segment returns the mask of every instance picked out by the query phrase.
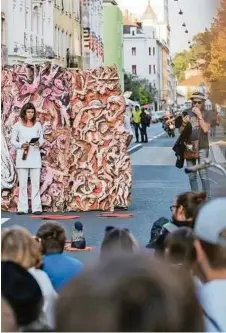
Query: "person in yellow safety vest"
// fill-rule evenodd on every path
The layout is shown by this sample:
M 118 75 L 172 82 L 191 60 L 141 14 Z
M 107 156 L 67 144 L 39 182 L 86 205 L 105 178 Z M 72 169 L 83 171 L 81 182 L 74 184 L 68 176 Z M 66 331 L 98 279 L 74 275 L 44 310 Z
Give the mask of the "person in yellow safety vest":
M 136 143 L 140 142 L 139 141 L 139 130 L 141 135 L 142 134 L 141 129 L 141 111 L 139 107 L 140 106 L 135 106 L 135 110 L 133 110 L 132 115 L 132 123 L 134 127 L 136 139 Z

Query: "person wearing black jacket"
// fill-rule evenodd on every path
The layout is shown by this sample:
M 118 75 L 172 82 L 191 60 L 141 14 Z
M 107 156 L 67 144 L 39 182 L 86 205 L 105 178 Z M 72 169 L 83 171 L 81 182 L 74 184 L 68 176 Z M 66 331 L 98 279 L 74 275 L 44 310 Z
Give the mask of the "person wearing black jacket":
M 150 116 L 146 113 L 144 109 L 142 107 L 141 116 L 141 133 L 142 141 L 143 143 L 147 143 L 148 142 L 147 127 L 151 126 L 150 125 L 151 120 Z
M 151 238 L 146 248 L 155 250 L 156 254 L 163 254 L 165 246 L 165 241 L 168 234 L 176 230 L 181 227 L 188 227 L 193 229 L 194 223 L 195 218 L 198 212 L 201 205 L 205 202 L 206 198 L 206 193 L 202 192 L 186 192 L 179 195 L 176 199 L 173 204 L 170 208 L 172 212 L 172 216 L 171 220 L 169 220 L 162 218 L 154 222 L 151 232 Z
M 179 129 L 181 134 L 173 147 L 173 149 L 177 158 L 176 163 L 176 167 L 181 169 L 184 165 L 184 156 L 186 145 L 185 145 L 189 140 L 190 137 L 192 133 L 192 126 L 191 124 L 186 117 L 187 117 L 187 112 L 183 112 L 183 116 L 180 116 L 176 118 L 175 123 L 175 127 Z

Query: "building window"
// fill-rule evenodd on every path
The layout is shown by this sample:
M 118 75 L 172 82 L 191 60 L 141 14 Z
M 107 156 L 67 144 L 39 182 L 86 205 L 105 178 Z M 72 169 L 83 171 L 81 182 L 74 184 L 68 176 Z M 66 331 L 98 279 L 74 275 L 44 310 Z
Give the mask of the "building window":
M 155 75 L 156 73 L 156 67 L 157 66 L 153 65 L 153 71 Z
M 149 48 L 149 56 L 153 55 L 152 54 L 152 50 L 150 46 Z
M 136 65 L 132 65 L 132 73 L 133 75 L 137 75 L 137 66 Z
M 152 72 L 152 65 L 149 65 L 149 74 L 153 73 Z
M 155 47 L 153 47 L 153 56 L 155 56 Z
M 136 56 L 136 47 L 132 47 L 132 56 Z

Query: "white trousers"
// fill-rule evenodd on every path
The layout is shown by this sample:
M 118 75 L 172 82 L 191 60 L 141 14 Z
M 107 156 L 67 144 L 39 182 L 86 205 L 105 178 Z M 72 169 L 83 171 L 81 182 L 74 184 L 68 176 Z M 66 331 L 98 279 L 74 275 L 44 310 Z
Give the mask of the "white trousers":
M 19 195 L 18 208 L 18 212 L 21 212 L 28 213 L 28 190 L 27 186 L 28 182 L 28 176 L 30 175 L 32 193 L 31 194 L 32 208 L 32 212 L 42 212 L 41 202 L 40 195 L 40 173 L 41 169 L 27 169 L 29 168 L 24 169 L 20 168 L 21 169 L 17 169 L 19 180 Z

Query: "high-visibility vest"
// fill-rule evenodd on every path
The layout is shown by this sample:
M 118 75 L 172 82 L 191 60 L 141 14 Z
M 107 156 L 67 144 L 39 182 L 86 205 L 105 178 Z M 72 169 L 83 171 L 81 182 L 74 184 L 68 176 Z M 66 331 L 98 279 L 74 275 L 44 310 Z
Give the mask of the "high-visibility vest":
M 132 115 L 132 119 L 134 123 L 139 124 L 140 124 L 141 120 L 141 110 L 138 111 L 134 110 Z

